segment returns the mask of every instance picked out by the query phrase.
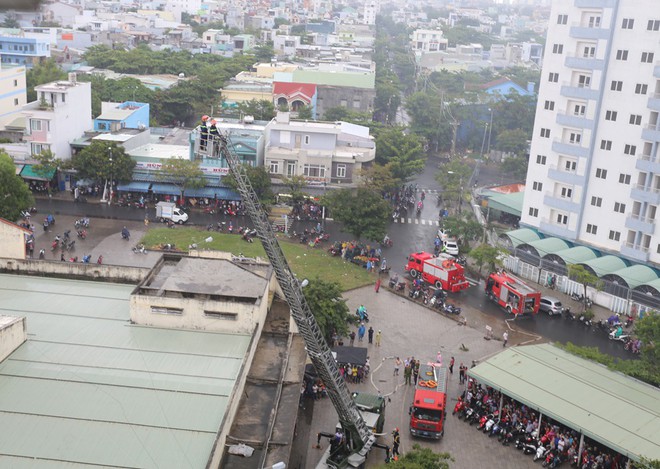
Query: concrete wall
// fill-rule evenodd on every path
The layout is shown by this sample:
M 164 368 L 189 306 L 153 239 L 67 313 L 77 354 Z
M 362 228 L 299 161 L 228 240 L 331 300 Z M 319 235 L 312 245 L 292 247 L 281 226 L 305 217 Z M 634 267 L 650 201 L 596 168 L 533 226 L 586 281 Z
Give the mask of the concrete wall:
M 19 228 L 5 223 L 0 223 L 0 256 L 18 259 L 25 259 L 26 255 L 25 232 Z
M 0 363 L 24 342 L 27 340 L 26 319 L 25 317 L 0 316 Z
M 43 260 L 0 258 L 0 272 L 5 273 L 19 273 L 25 275 L 38 275 L 58 277 L 75 278 L 86 280 L 99 280 L 107 282 L 134 284 L 140 282 L 148 273 L 150 269 L 137 267 L 90 264 Z

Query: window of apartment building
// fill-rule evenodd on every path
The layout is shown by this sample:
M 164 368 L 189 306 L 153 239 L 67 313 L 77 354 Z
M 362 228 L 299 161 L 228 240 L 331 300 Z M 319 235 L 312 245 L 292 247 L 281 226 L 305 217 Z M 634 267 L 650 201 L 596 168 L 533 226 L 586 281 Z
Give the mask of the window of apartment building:
M 32 131 L 41 131 L 42 129 L 42 121 L 37 119 L 31 119 L 30 122 L 30 127 Z
M 591 204 L 592 206 L 601 207 L 602 203 L 602 198 L 600 197 L 592 196 L 591 200 Z
M 534 217 L 538 217 L 538 208 L 529 207 L 529 212 L 528 212 L 530 216 Z
M 361 105 L 361 101 L 359 100 L 353 100 L 353 108 L 358 109 L 359 109 Z
M 649 20 L 647 24 L 647 30 L 650 31 L 659 31 L 660 29 L 660 20 Z
M 336 177 L 339 178 L 345 178 L 346 176 L 346 165 L 344 164 L 338 164 L 336 167 Z
M 549 79 L 548 77 L 549 82 L 554 82 L 554 83 L 558 82 L 559 78 L 559 74 L 558 73 L 550 72 L 549 75 Z
M 548 158 L 544 155 L 537 155 L 536 162 L 538 164 L 542 165 L 546 165 L 547 159 Z
M 619 183 L 629 185 L 631 181 L 631 176 L 632 175 L 628 174 L 621 173 L 619 177 Z
M 611 90 L 614 91 L 622 91 L 623 82 L 621 81 L 613 80 L 611 83 Z
M 635 94 L 637 94 L 646 95 L 648 90 L 648 85 L 646 84 L 636 84 L 635 89 Z
M 14 98 L 14 106 L 18 106 L 19 104 L 19 100 L 18 98 Z
M 322 165 L 306 164 L 303 167 L 303 175 L 307 177 L 325 178 L 325 172 L 326 168 Z
M 569 141 L 572 145 L 573 144 L 579 145 L 581 142 L 581 136 L 583 136 L 579 133 L 571 132 L 569 135 Z
M 576 161 L 570 160 L 566 160 L 564 166 L 566 171 L 572 172 L 576 171 L 576 165 L 577 165 Z
M 608 140 L 601 140 L 600 147 L 600 149 L 605 150 L 611 150 L 612 146 L 612 141 Z
M 606 110 L 605 120 L 612 121 L 616 121 L 617 117 L 617 111 L 608 110 L 607 112 Z
M 305 145 L 309 145 L 310 143 L 310 137 L 309 135 L 305 135 L 304 138 L 304 143 Z
M 641 62 L 644 63 L 652 63 L 654 58 L 654 53 L 652 52 L 642 52 L 641 57 Z
M 557 24 L 564 25 L 566 25 L 568 20 L 568 15 L 564 14 L 560 14 L 557 18 Z
M 580 74 L 578 77 L 578 87 L 581 88 L 590 88 L 590 86 L 591 76 L 587 75 Z
M 278 174 L 279 172 L 279 161 L 270 161 L 269 168 L 269 172 L 273 174 Z
M 546 128 L 541 128 L 540 131 L 540 136 L 543 138 L 550 138 L 550 129 Z
M 546 100 L 544 104 L 544 108 L 547 110 L 554 110 L 555 102 L 553 101 Z
M 586 111 L 586 106 L 582 104 L 576 104 L 574 107 L 573 114 L 576 116 L 584 116 Z
M 631 114 L 629 119 L 629 123 L 633 125 L 641 125 L 642 116 L 640 115 Z
M 14 87 L 17 87 L 18 85 L 18 80 L 14 80 Z
M 563 44 L 554 44 L 553 47 L 552 52 L 555 54 L 562 54 L 563 52 Z
M 151 306 L 151 313 L 157 314 L 178 315 L 182 315 L 183 313 L 183 308 L 163 307 L 155 306 Z
M 533 181 L 533 190 L 537 191 L 541 191 L 543 186 L 542 182 Z
M 46 151 L 50 149 L 50 146 L 46 144 L 35 143 L 31 143 L 31 154 L 34 155 L 39 155 Z
M 599 228 L 595 225 L 589 224 L 587 224 L 586 229 L 587 233 L 595 235 L 596 233 L 597 235 L 597 228 Z
M 66 102 L 66 95 L 67 94 L 63 93 L 61 95 L 61 102 L 64 103 Z
M 602 168 L 597 168 L 595 174 L 596 178 L 606 179 L 607 175 L 607 170 Z
M 347 100 L 343 99 L 341 100 L 340 101 L 340 106 L 343 107 L 347 107 Z
M 601 23 L 601 17 L 599 16 L 590 16 L 588 22 L 588 27 L 591 28 L 599 28 Z
M 286 164 L 286 176 L 288 177 L 292 177 L 296 175 L 296 169 L 297 163 L 294 161 L 287 161 Z
M 623 18 L 622 23 L 622 29 L 633 29 L 634 23 L 634 19 L 630 18 Z
M 239 318 L 237 313 L 225 312 L 212 311 L 204 310 L 204 316 L 207 317 L 215 319 L 224 320 L 230 320 L 235 321 Z
M 564 214 L 557 214 L 556 221 L 560 224 L 566 225 L 568 221 L 568 216 Z
M 636 147 L 635 145 L 625 144 L 624 149 L 624 154 L 634 156 L 636 153 Z
M 617 50 L 616 55 L 616 60 L 626 61 L 628 57 L 628 50 Z
M 586 58 L 591 58 L 595 57 L 595 46 L 585 46 L 583 49 L 583 57 Z
M 617 231 L 611 230 L 609 232 L 609 236 L 608 236 L 610 240 L 619 241 L 620 241 L 620 237 L 621 233 Z
M 562 198 L 566 198 L 570 199 L 572 196 L 572 188 L 562 187 L 560 193 Z
M 616 202 L 615 201 L 614 207 L 614 211 L 620 213 L 625 213 L 625 210 L 626 206 L 624 203 Z

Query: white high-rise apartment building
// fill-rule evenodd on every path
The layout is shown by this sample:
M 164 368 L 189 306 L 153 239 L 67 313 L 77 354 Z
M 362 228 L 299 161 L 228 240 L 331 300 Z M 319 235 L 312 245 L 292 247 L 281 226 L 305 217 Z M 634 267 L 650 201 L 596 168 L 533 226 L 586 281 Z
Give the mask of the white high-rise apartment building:
M 542 232 L 623 256 L 632 260 L 660 264 L 660 228 L 656 222 L 660 196 L 660 5 L 657 0 L 554 0 L 546 44 L 521 224 L 537 228 Z

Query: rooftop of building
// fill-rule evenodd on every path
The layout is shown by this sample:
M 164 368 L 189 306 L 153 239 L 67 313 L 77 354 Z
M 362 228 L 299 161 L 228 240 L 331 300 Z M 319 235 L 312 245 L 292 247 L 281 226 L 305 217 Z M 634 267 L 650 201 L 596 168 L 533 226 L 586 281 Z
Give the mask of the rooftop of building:
M 1 274 L 0 302 L 3 312 L 27 317 L 29 339 L 0 364 L 0 432 L 0 448 L 5 465 L 12 467 L 52 468 L 64 465 L 161 468 L 205 467 L 226 413 L 229 400 L 251 340 L 251 335 L 212 333 L 197 331 L 137 326 L 130 323 L 129 298 L 133 285 Z

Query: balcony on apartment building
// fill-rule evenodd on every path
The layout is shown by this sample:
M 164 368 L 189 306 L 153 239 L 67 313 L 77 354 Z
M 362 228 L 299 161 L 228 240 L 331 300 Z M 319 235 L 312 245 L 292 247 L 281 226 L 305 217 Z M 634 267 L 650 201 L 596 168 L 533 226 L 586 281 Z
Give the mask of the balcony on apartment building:
M 660 60 L 658 62 L 657 60 L 654 67 L 653 76 L 656 78 L 660 78 Z
M 655 217 L 644 217 L 638 214 L 631 214 L 626 218 L 625 223 L 625 227 L 632 230 L 641 232 L 645 234 L 652 235 L 655 230 Z
M 660 160 L 657 158 L 653 159 L 650 155 L 643 154 L 638 157 L 635 164 L 635 168 L 638 170 L 649 173 L 660 173 Z
M 552 179 L 559 182 L 569 185 L 576 185 L 580 186 L 584 185 L 587 176 L 578 174 L 577 170 L 570 170 L 566 169 L 563 165 L 558 164 L 556 165 L 550 165 L 548 168 L 548 176 Z
M 634 260 L 643 262 L 647 262 L 649 258 L 649 248 L 638 244 L 628 242 L 624 242 L 621 246 L 620 253 L 624 256 Z
M 552 150 L 557 153 L 569 156 L 580 157 L 584 158 L 588 157 L 589 153 L 589 147 L 583 147 L 578 144 L 574 143 L 566 142 L 560 139 L 555 139 L 552 143 Z
M 648 108 L 655 111 L 660 111 L 660 93 L 653 93 L 648 99 L 647 104 L 647 108 Z
M 570 230 L 567 225 L 559 223 L 555 221 L 548 218 L 542 218 L 539 225 L 539 229 L 546 234 L 551 235 L 557 236 L 567 240 L 574 240 L 577 238 L 577 234 L 575 230 Z
M 563 126 L 574 128 L 593 130 L 594 126 L 594 120 L 586 118 L 582 115 L 578 115 L 570 113 L 559 113 L 559 111 L 556 115 L 556 123 Z
M 605 8 L 614 8 L 618 0 L 575 0 L 574 5 L 575 7 L 580 8 L 598 9 Z
M 544 205 L 549 207 L 568 212 L 579 213 L 580 209 L 580 205 L 572 200 L 572 197 L 567 197 L 563 196 L 559 193 L 555 193 L 551 191 L 546 191 L 544 195 Z
M 598 100 L 600 93 L 598 89 L 592 89 L 590 84 L 584 84 L 575 82 L 563 82 L 560 90 L 560 94 L 565 97 L 569 98 L 573 98 L 585 100 Z
M 564 63 L 566 67 L 575 69 L 584 70 L 596 70 L 600 71 L 604 70 L 605 66 L 605 60 L 592 57 L 586 57 L 582 55 L 567 54 L 565 57 L 565 61 Z
M 631 189 L 631 199 L 642 202 L 646 202 L 653 205 L 660 205 L 660 189 L 649 186 L 647 187 L 642 184 L 634 184 Z
M 647 125 L 642 129 L 642 139 L 649 141 L 656 142 L 660 142 L 660 130 L 655 122 Z
M 603 40 L 609 39 L 611 33 L 611 29 L 600 26 L 591 25 L 586 22 L 578 22 L 572 24 L 570 28 L 569 36 L 574 39 Z

